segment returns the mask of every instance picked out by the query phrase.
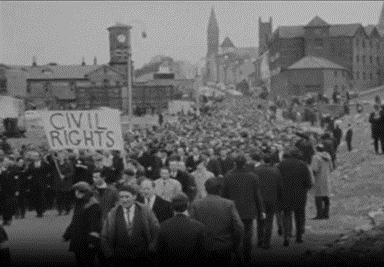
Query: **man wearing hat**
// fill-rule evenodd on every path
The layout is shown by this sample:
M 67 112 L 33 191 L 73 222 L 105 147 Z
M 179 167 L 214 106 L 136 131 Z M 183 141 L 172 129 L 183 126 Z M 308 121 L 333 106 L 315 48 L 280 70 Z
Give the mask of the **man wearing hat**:
M 135 187 L 128 185 L 122 185 L 118 188 L 119 192 L 119 204 L 112 208 L 107 217 L 104 223 L 101 237 L 102 247 L 107 258 L 114 265 L 125 264 L 129 262 L 133 264 L 143 264 L 148 263 L 149 254 L 154 248 L 158 233 L 159 227 L 159 223 L 154 213 L 147 206 L 136 201 L 138 193 Z
M 165 221 L 161 225 L 156 247 L 157 256 L 164 265 L 179 266 L 192 263 L 193 264 L 199 264 L 206 263 L 207 256 L 206 233 L 204 224 L 196 220 L 189 217 L 187 211 L 189 204 L 189 197 L 184 193 L 181 192 L 174 196 L 171 202 L 175 216 Z

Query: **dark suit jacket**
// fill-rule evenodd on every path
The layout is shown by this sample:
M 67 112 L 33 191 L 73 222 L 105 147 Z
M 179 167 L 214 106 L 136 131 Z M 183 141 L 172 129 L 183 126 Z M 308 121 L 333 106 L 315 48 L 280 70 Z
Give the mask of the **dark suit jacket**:
M 188 172 L 190 173 L 196 170 L 197 166 L 198 161 L 199 163 L 200 156 L 197 162 L 194 160 L 193 156 L 189 156 L 186 160 L 185 164 Z
M 383 121 L 382 114 L 379 115 L 381 115 L 380 118 L 376 119 L 374 117 L 374 113 L 373 111 L 370 115 L 369 120 L 370 125 L 371 123 L 371 137 L 374 138 L 378 138 L 384 134 L 383 123 L 382 123 Z
M 303 160 L 308 164 L 311 164 L 313 155 L 315 154 L 314 148 L 309 140 L 301 139 L 294 145 L 301 151 L 303 156 Z
M 160 262 L 164 264 L 163 266 L 179 266 L 187 264 L 201 264 L 205 262 L 204 258 L 206 258 L 207 253 L 205 228 L 202 223 L 183 215 L 179 214 L 161 223 L 156 248 L 157 256 Z
M 173 217 L 174 213 L 173 211 L 172 204 L 169 202 L 158 196 L 156 196 L 155 199 L 152 209 L 152 210 L 156 216 L 159 222 L 161 223 Z M 144 205 L 144 199 L 145 198 L 141 197 L 136 200 Z
M 185 172 L 179 170 L 177 173 L 176 177 L 171 177 L 173 178 L 180 182 L 180 183 L 182 186 L 182 191 L 188 196 L 190 200 L 193 200 L 196 194 L 196 184 L 193 176 Z
M 207 170 L 211 172 L 216 176 L 214 177 L 218 177 L 221 173 L 222 175 L 222 172 L 220 164 L 218 160 L 216 159 L 210 159 L 207 165 Z
M 236 168 L 229 174 L 224 177 L 222 192 L 222 197 L 229 199 L 234 201 L 239 212 L 241 219 L 252 219 L 257 217 L 259 213 L 265 211 L 263 200 L 261 196 L 260 189 L 259 181 L 257 176 L 253 173 L 248 172 L 244 169 L 238 169 Z
M 306 205 L 307 197 L 307 191 L 311 188 L 312 184 L 311 178 L 310 171 L 306 163 L 300 160 L 291 158 L 289 159 L 284 159 L 278 166 L 280 173 L 282 177 L 283 184 L 282 197 L 281 205 L 282 209 L 292 210 L 296 208 L 301 208 Z
M 219 157 L 218 161 L 220 165 L 221 170 L 221 174 L 224 176 L 235 167 L 234 161 L 230 158 L 225 158 L 227 159 L 223 160 L 220 158 Z
M 207 195 L 207 197 L 198 200 L 191 204 L 190 213 L 191 217 L 201 222 L 206 226 L 207 236 L 207 245 L 210 250 L 225 250 L 229 249 L 237 251 L 242 243 L 244 234 L 244 226 L 240 218 L 239 214 L 233 201 L 214 195 Z
M 110 210 L 116 205 L 119 200 L 119 194 L 117 189 L 113 185 L 109 185 L 105 190 L 102 196 L 99 193 L 99 191 L 96 186 L 93 186 L 93 192 L 95 197 L 98 201 L 100 203 L 101 213 L 102 220 L 106 219 L 107 216 Z
M 45 189 L 46 187 L 48 174 L 53 171 L 52 168 L 56 168 L 53 165 L 53 167 L 49 165 L 42 160 L 41 162 L 41 166 L 38 168 L 36 168 L 33 162 L 30 164 L 28 169 L 26 173 L 26 177 L 32 176 L 31 177 L 31 191 L 41 191 Z
M 280 209 L 280 205 L 281 201 L 283 184 L 282 183 L 282 178 L 279 171 L 277 167 L 273 166 L 265 165 L 260 165 L 253 170 L 258 175 L 259 179 L 260 188 L 261 194 L 265 204 L 266 212 L 275 212 Z

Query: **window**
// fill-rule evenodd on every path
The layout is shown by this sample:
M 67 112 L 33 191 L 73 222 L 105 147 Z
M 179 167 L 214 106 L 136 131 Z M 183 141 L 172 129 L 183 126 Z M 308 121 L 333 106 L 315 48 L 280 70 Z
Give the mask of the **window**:
M 337 77 L 337 71 L 334 71 L 334 76 Z
M 7 90 L 7 80 L 5 79 L 1 79 L 0 82 L 0 92 L 6 92 Z
M 355 46 L 358 47 L 359 47 L 359 39 L 355 39 Z
M 356 62 L 359 63 L 360 59 L 359 55 L 356 55 Z
M 362 62 L 365 66 L 366 57 L 365 54 L 363 57 L 362 55 Z
M 373 62 L 373 56 L 370 56 L 370 63 L 372 66 Z
M 27 86 L 26 92 L 27 91 L 28 94 L 32 93 L 31 92 L 31 88 L 29 83 Z
M 373 73 L 371 71 L 369 75 L 370 77 L 371 82 L 373 79 Z
M 322 47 L 323 45 L 323 39 L 319 38 L 315 38 L 314 41 L 315 46 L 318 47 Z
M 366 74 L 367 73 L 363 72 L 363 80 L 366 80 Z
M 369 41 L 370 45 L 370 48 L 373 49 L 373 41 L 371 40 Z

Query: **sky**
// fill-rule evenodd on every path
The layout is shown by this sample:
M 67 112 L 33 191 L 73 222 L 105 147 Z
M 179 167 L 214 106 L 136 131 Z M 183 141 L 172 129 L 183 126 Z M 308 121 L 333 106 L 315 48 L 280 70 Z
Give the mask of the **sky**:
M 37 64 L 45 64 L 55 62 L 61 65 L 72 64 L 80 64 L 83 56 L 87 64 L 93 64 L 93 60 L 96 55 L 98 64 L 109 63 L 109 44 L 107 28 L 118 22 L 132 24 L 132 49 L 135 68 L 139 68 L 156 55 L 166 55 L 178 60 L 186 60 L 194 63 L 202 59 L 207 51 L 207 28 L 211 7 L 214 7 L 220 30 L 220 43 L 228 35 L 236 47 L 256 47 L 258 43 L 258 19 L 265 21 L 272 17 L 274 30 L 279 26 L 307 24 L 314 16 L 318 15 L 330 24 L 347 23 L 377 24 L 384 1 L 312 1 L 308 2 L 298 1 L 250 1 L 238 2 L 224 1 L 210 2 L 188 1 L 182 2 L 162 1 L 124 1 L 120 2 L 110 1 L 93 2 L 89 1 L 54 2 L 0 1 L 0 63 L 16 65 L 31 65 L 33 56 L 37 57 Z M 141 30 L 146 30 L 147 36 L 146 40 L 141 38 Z

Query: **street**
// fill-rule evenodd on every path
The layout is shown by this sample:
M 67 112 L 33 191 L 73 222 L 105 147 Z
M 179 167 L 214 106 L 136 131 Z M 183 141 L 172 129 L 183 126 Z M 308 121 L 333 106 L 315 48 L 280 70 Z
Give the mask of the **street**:
M 36 218 L 34 212 L 28 212 L 26 219 L 18 220 L 13 220 L 12 225 L 5 228 L 8 234 L 10 241 L 10 247 L 13 261 L 16 266 L 28 266 L 32 265 L 45 266 L 56 266 L 60 265 L 67 266 L 74 266 L 74 258 L 72 253 L 68 252 L 68 243 L 61 243 L 61 237 L 66 227 L 69 223 L 72 215 L 57 217 L 55 211 L 48 211 L 42 219 Z M 254 252 L 255 260 L 260 261 L 273 263 L 279 260 L 286 261 L 288 257 L 293 260 L 297 260 L 304 253 L 309 249 L 318 249 L 329 243 L 331 243 L 338 237 L 339 233 L 316 233 L 312 232 L 311 227 L 307 227 L 307 232 L 305 236 L 303 244 L 295 244 L 293 239 L 290 247 L 282 247 L 282 238 L 277 236 L 277 231 L 275 226 L 274 232 L 274 236 L 271 249 L 267 251 L 262 251 L 255 248 Z M 297 257 L 289 257 L 292 255 Z

